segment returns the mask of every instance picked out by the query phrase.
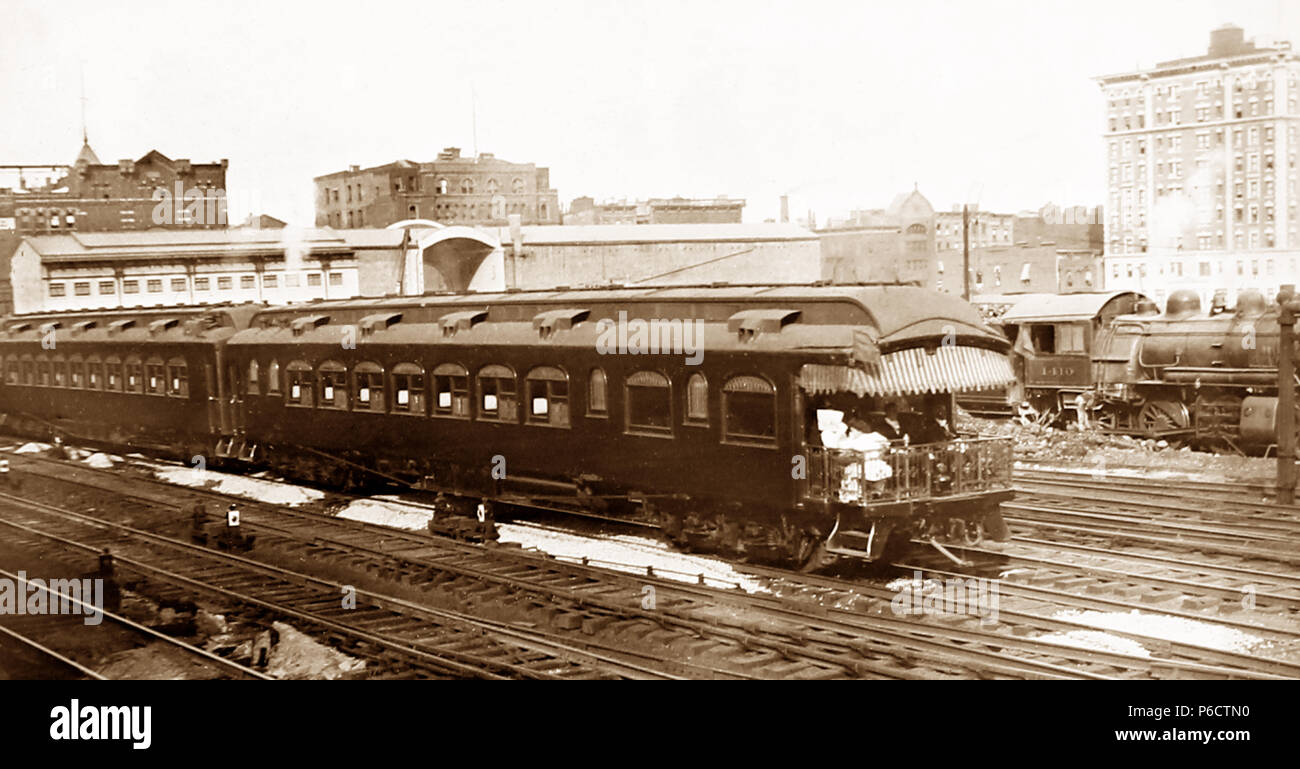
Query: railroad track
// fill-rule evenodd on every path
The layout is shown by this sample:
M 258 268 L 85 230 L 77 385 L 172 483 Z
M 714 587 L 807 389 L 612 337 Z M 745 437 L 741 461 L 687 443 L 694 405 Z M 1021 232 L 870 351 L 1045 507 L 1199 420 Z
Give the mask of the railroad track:
M 778 668 L 813 664 L 829 677 L 846 674 L 867 677 L 999 677 L 1084 678 L 1189 676 L 1221 678 L 1270 677 L 1261 663 L 1228 655 L 1226 664 L 1210 665 L 1183 658 L 1153 658 L 1089 650 L 1024 635 L 1044 629 L 1096 630 L 1080 624 L 1028 616 L 994 629 L 962 627 L 943 618 L 931 621 L 894 617 L 887 609 L 894 592 L 854 594 L 869 605 L 847 609 L 825 605 L 822 585 L 807 585 L 796 599 L 686 585 L 650 576 L 631 576 L 503 548 L 488 549 L 297 510 L 242 503 L 246 523 L 259 530 L 259 543 L 279 536 L 278 547 L 315 559 L 350 558 L 396 582 L 440 581 L 471 593 L 539 593 L 570 601 L 573 627 L 657 625 L 680 652 L 701 653 L 702 648 L 730 642 L 750 652 L 746 667 L 763 678 L 778 675 Z M 646 586 L 656 589 L 660 603 L 654 610 L 636 611 Z M 177 495 L 193 491 L 159 483 L 166 491 L 159 503 L 175 506 Z M 79 481 L 65 473 L 58 479 L 102 487 L 105 481 Z M 1185 647 L 1188 654 L 1214 651 Z M 206 490 L 204 496 L 225 497 Z
M 76 596 L 52 589 L 44 584 L 34 584 L 21 574 L 0 569 L 0 576 L 9 580 L 25 594 L 39 592 L 45 597 L 46 606 L 56 601 L 67 607 L 76 607 L 79 613 L 70 615 L 48 614 L 6 615 L 0 623 L 0 634 L 17 643 L 85 678 L 104 680 L 109 678 L 89 666 L 90 660 L 77 660 L 78 652 L 67 648 L 67 636 L 82 633 L 103 633 L 110 628 L 120 628 L 140 643 L 158 643 L 180 652 L 208 673 L 204 678 L 249 679 L 274 680 L 271 676 L 247 666 L 223 657 L 99 606 L 94 606 Z M 86 625 L 83 617 L 96 612 L 101 615 L 101 624 Z
M 1130 612 L 1136 610 L 1233 627 L 1247 627 L 1264 638 L 1298 647 L 1295 633 L 1272 633 L 1257 626 L 1213 620 L 1197 615 L 1103 594 L 1081 595 L 1073 590 L 1079 584 L 1070 577 L 1045 578 L 1042 574 L 1026 575 L 1026 581 L 1000 579 L 998 620 L 1012 627 L 1012 632 L 1026 638 L 1049 633 L 1099 633 L 1133 641 L 1151 652 L 1149 673 L 1152 677 L 1173 678 L 1188 677 L 1239 678 L 1272 677 L 1290 679 L 1300 677 L 1300 664 L 1277 658 L 1263 658 L 1252 652 L 1225 650 L 1209 646 L 1101 626 L 1070 617 L 1070 612 Z M 774 585 L 789 584 L 800 590 L 810 584 L 826 588 L 828 600 L 843 603 L 865 598 L 869 602 L 882 602 L 897 594 L 893 590 L 830 576 L 801 574 L 765 567 L 752 567 L 753 572 L 770 575 Z M 979 578 L 979 571 L 935 567 L 929 560 L 913 563 L 901 563 L 897 566 L 920 575 L 921 581 Z M 1109 652 L 1080 651 L 1081 657 L 1104 665 L 1111 657 Z M 1009 608 L 1005 599 L 1015 602 Z
M 211 595 L 316 628 L 346 646 L 346 652 L 371 659 L 386 673 L 411 671 L 423 677 L 539 678 L 660 678 L 673 677 L 637 664 L 558 644 L 543 633 L 525 631 L 500 624 L 356 589 L 357 609 L 343 609 L 339 598 L 346 586 L 290 570 L 263 564 L 237 555 L 210 550 L 103 519 L 0 492 L 0 524 L 14 540 L 36 547 L 43 541 L 94 555 L 111 548 L 116 567 L 187 592 Z
M 1300 563 L 1300 506 L 1280 506 L 1268 498 L 1269 490 L 1257 484 L 1237 484 L 1101 477 L 1069 471 L 1053 472 L 1037 470 L 1016 472 L 1017 498 L 1003 506 L 1005 519 L 1022 531 L 1038 531 L 1054 540 L 1083 546 L 1142 545 L 1174 552 L 1196 551 L 1232 557 L 1241 561 L 1269 561 L 1292 566 Z

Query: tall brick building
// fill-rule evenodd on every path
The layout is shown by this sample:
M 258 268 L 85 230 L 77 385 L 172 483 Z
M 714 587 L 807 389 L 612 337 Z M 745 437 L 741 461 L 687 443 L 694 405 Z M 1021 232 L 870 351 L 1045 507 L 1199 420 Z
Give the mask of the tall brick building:
M 1103 125 L 1108 189 L 1105 247 L 1108 289 L 1143 290 L 1158 299 L 1178 287 L 1197 290 L 1205 307 L 1216 290 L 1225 290 L 1231 303 L 1239 289 L 1259 289 L 1271 297 L 1281 284 L 1300 282 L 1300 222 L 1296 156 L 1300 140 L 1300 58 L 1288 42 L 1247 41 L 1241 28 L 1229 25 L 1211 31 L 1207 52 L 1199 56 L 1160 62 L 1153 67 L 1096 78 L 1106 99 Z
M 557 192 L 550 187 L 549 169 L 530 163 L 511 163 L 484 152 L 476 157 L 462 157 L 458 147 L 445 148 L 432 163 L 403 160 L 364 169 L 357 166 L 316 178 L 316 226 L 337 228 L 382 227 L 407 219 L 430 219 L 444 224 L 506 226 L 509 214 L 519 214 L 524 224 L 560 224 L 561 216 Z
M 226 225 L 226 159 L 213 163 L 194 163 L 187 159 L 172 159 L 154 149 L 137 160 L 124 159 L 112 164 L 103 164 L 85 140 L 72 165 L 0 165 L 0 307 L 0 315 L 13 310 L 9 261 L 23 237 L 31 235 L 164 229 L 172 230 L 224 229 Z

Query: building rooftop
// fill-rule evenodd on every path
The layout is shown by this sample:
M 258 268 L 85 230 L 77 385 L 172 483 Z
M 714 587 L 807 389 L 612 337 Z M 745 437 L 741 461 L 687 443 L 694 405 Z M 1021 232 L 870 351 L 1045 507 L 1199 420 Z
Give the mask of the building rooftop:
M 807 229 L 791 224 L 768 224 L 703 223 L 699 224 L 655 224 L 533 225 L 520 228 L 524 244 L 580 244 L 695 242 L 713 241 L 814 240 L 817 236 Z M 481 227 L 503 244 L 511 243 L 510 227 Z
M 1246 40 L 1242 28 L 1230 24 L 1211 30 L 1210 41 L 1205 54 L 1158 62 L 1152 67 L 1093 78 L 1103 84 L 1113 81 L 1121 81 L 1145 75 L 1173 74 L 1181 70 L 1203 69 L 1237 59 L 1268 56 L 1283 56 L 1293 59 L 1300 59 L 1291 49 L 1291 44 L 1286 41 L 1270 41 L 1262 45 L 1257 44 L 1255 40 Z
M 124 258 L 173 255 L 177 253 L 207 254 L 218 253 L 243 254 L 282 251 L 296 244 L 308 251 L 346 251 L 358 248 L 400 247 L 407 235 L 403 230 L 363 229 L 334 230 L 329 228 L 297 229 L 158 230 L 111 232 L 83 232 L 25 237 L 25 241 L 45 259 L 72 259 L 90 257 Z

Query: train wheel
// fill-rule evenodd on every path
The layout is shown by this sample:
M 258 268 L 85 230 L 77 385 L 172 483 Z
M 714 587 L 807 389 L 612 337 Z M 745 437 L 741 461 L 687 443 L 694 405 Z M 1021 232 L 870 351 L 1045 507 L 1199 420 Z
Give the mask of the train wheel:
M 1178 402 L 1165 400 L 1148 401 L 1139 412 L 1138 426 L 1145 437 L 1157 437 L 1163 433 L 1187 429 L 1190 424 L 1190 417 L 1186 405 Z
M 790 545 L 789 553 L 791 562 L 797 567 L 802 567 L 810 561 L 817 549 L 819 544 L 817 538 L 806 534 L 799 534 L 794 537 L 794 541 Z
M 799 570 L 805 573 L 812 572 L 825 567 L 834 562 L 834 557 L 826 551 L 826 546 L 824 542 L 818 541 L 813 548 L 811 554 L 804 563 L 800 566 Z
M 1103 405 L 1094 411 L 1090 416 L 1092 424 L 1104 431 L 1109 432 L 1116 431 L 1119 426 L 1119 414 L 1117 408 L 1111 405 Z

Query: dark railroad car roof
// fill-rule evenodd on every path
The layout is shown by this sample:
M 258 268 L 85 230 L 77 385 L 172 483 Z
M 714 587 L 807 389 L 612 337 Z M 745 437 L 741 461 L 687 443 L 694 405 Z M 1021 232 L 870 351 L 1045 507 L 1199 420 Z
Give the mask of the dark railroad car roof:
M 455 294 L 321 301 L 305 304 L 268 308 L 252 319 L 252 327 L 284 326 L 303 316 L 324 315 L 331 324 L 353 324 L 368 316 L 401 312 L 404 323 L 436 323 L 450 312 L 473 309 L 486 310 L 488 322 L 533 322 L 536 315 L 547 311 L 577 308 L 588 310 L 590 320 L 617 319 L 621 310 L 631 318 L 698 319 L 710 323 L 725 323 L 737 313 L 752 309 L 798 309 L 798 323 L 809 326 L 837 325 L 863 327 L 880 346 L 901 345 L 913 339 L 954 333 L 966 341 L 981 340 L 995 347 L 1005 339 L 987 327 L 974 307 L 954 296 L 912 286 L 890 285 L 782 285 L 754 286 L 720 285 L 629 288 L 559 289 L 541 291 Z
M 105 309 L 98 311 L 80 311 L 33 313 L 9 316 L 0 321 L 0 342 L 38 342 L 48 330 L 54 329 L 58 337 L 69 342 L 127 343 L 132 342 L 198 342 L 228 337 L 247 326 L 254 314 L 262 308 L 256 305 L 234 305 L 230 306 L 191 306 Z

